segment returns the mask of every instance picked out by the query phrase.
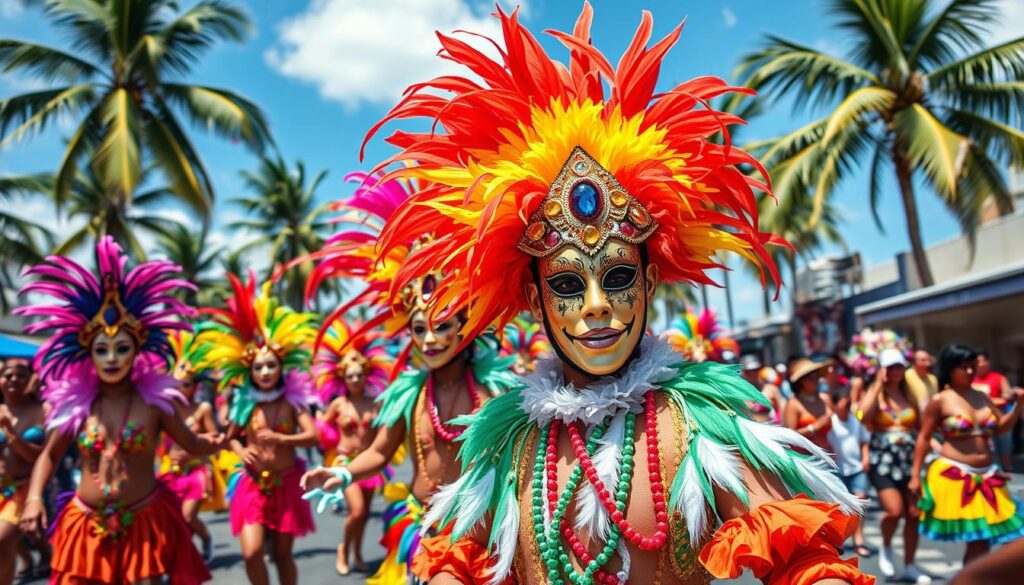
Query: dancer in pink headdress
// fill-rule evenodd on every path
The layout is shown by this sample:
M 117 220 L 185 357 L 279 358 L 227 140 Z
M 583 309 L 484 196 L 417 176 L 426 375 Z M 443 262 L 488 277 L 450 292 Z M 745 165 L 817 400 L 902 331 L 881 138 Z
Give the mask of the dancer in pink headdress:
M 102 238 L 96 247 L 97 275 L 68 258 L 53 256 L 27 272 L 39 278 L 21 291 L 54 297 L 57 304 L 27 306 L 16 311 L 23 316 L 44 318 L 25 328 L 30 334 L 52 329 L 52 336 L 37 354 L 36 363 L 44 382 L 43 399 L 53 407 L 47 417 L 48 438 L 35 464 L 21 521 L 22 530 L 37 533 L 47 525 L 42 495 L 58 461 L 76 437 L 81 456 L 82 479 L 73 500 L 54 519 L 51 584 L 159 583 L 165 576 L 172 585 L 196 584 L 211 578 L 197 550 L 190 543 L 192 533 L 184 521 L 177 498 L 157 481 L 153 469 L 157 435 L 165 431 L 178 445 L 193 455 L 211 455 L 223 439 L 196 436 L 175 413 L 174 403 L 185 400 L 177 389 L 178 381 L 164 373 L 173 354 L 167 332 L 190 329 L 180 317 L 193 311 L 171 295 L 176 289 L 193 287 L 174 276 L 179 268 L 167 261 L 145 262 L 127 271 L 127 258 L 111 237 Z
M 351 329 L 339 318 L 331 324 L 322 340 L 315 357 L 313 372 L 323 402 L 329 404 L 320 422 L 323 426 L 320 432 L 334 431 L 338 439 L 336 447 L 324 461 L 330 465 L 346 465 L 371 445 L 376 435 L 373 422 L 379 411 L 379 405 L 374 401 L 387 386 L 394 361 L 380 336 L 371 334 L 354 337 Z M 343 540 L 337 551 L 336 570 L 343 575 L 348 574 L 350 549 L 354 566 L 359 572 L 368 570 L 362 556 L 362 540 L 373 495 L 391 478 L 391 469 L 389 465 L 379 474 L 352 484 L 344 491 L 348 507 Z M 360 328 L 357 322 L 353 328 Z

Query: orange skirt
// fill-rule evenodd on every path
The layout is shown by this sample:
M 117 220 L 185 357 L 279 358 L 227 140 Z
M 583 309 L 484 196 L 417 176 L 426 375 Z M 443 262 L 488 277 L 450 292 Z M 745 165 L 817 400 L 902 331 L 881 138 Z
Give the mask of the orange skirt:
M 166 489 L 158 487 L 153 493 L 135 504 L 103 513 L 92 509 L 76 496 L 61 514 L 51 540 L 53 549 L 50 585 L 116 585 L 132 583 L 166 574 L 170 585 L 195 585 L 213 579 L 192 540 L 192 532 L 185 522 L 178 499 Z

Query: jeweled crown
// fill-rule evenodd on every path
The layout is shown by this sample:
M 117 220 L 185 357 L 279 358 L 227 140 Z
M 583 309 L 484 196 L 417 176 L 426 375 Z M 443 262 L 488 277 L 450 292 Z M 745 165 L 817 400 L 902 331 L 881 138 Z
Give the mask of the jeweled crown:
M 88 348 L 92 342 L 100 333 L 104 333 L 112 339 L 121 330 L 127 331 L 140 348 L 146 336 L 145 328 L 139 320 L 127 310 L 121 300 L 121 296 L 118 284 L 109 274 L 103 280 L 104 294 L 103 303 L 96 314 L 79 332 L 79 343 Z
M 401 299 L 404 310 L 410 315 L 418 311 L 426 312 L 429 308 L 429 302 L 441 278 L 441 272 L 435 271 L 414 280 L 403 290 Z M 410 247 L 410 254 L 434 240 L 433 236 L 428 234 L 417 239 Z
M 596 254 L 610 238 L 636 244 L 642 243 L 654 233 L 658 226 L 644 206 L 627 192 L 611 173 L 578 145 L 573 150 L 551 186 L 539 209 L 532 214 L 518 246 L 520 250 L 534 257 L 545 257 L 568 245 L 574 245 L 589 256 Z

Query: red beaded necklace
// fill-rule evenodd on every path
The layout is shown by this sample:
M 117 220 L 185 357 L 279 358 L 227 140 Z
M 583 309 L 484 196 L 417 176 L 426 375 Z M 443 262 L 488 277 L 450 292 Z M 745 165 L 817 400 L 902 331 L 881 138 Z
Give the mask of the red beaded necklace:
M 586 449 L 586 443 L 579 428 L 578 423 L 566 426 L 575 455 L 587 479 L 594 487 L 600 501 L 612 520 L 618 527 L 625 538 L 642 550 L 650 552 L 661 548 L 667 543 L 668 521 L 667 507 L 660 468 L 659 453 L 659 444 L 655 400 L 653 391 L 645 395 L 645 418 L 649 476 L 654 507 L 656 527 L 653 536 L 642 536 L 624 517 L 623 512 L 618 509 L 613 497 L 601 480 Z M 553 514 L 557 499 L 552 499 L 552 495 L 557 496 L 557 460 L 550 452 L 546 462 L 547 481 L 549 492 L 549 507 Z M 563 534 L 572 530 L 569 526 L 562 525 Z M 552 429 L 557 432 L 557 424 L 553 422 Z M 578 540 L 570 537 L 570 543 Z
M 460 436 L 465 430 L 465 426 L 454 431 L 440 419 L 439 409 L 435 394 L 433 376 L 432 374 L 427 377 L 426 385 L 427 401 L 428 401 L 427 408 L 436 436 L 445 441 L 452 442 Z M 475 386 L 475 381 L 472 374 L 471 369 L 467 367 L 466 370 L 465 385 L 472 401 L 473 407 L 470 414 L 474 413 L 481 407 L 481 400 Z

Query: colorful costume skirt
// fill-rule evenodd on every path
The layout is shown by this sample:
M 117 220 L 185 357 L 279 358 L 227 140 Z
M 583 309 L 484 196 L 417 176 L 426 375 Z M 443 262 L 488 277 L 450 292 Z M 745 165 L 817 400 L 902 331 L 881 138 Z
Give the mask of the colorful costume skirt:
M 376 574 L 366 580 L 368 585 L 406 585 L 409 581 L 409 570 L 413 559 L 419 547 L 420 533 L 424 507 L 407 488 L 404 499 L 391 498 L 396 500 L 383 513 L 384 531 L 381 542 L 386 551 L 386 555 Z M 395 496 L 401 494 L 385 494 Z
M 248 469 L 242 471 L 233 485 L 233 489 L 230 504 L 230 522 L 233 535 L 237 536 L 245 525 L 259 524 L 272 531 L 299 537 L 315 531 L 315 526 L 309 502 L 302 499 L 303 492 L 299 484 L 301 477 L 305 471 L 305 463 L 297 462 L 291 468 L 278 472 L 259 472 Z
M 192 532 L 183 520 L 180 501 L 162 486 L 136 504 L 112 506 L 102 510 L 94 510 L 76 497 L 64 508 L 56 519 L 51 541 L 53 547 L 51 585 L 74 585 L 85 583 L 96 585 L 131 583 L 164 575 L 170 585 L 193 585 L 208 581 L 212 578 L 196 548 L 191 544 Z
M 167 472 L 161 475 L 159 479 L 161 483 L 177 496 L 182 502 L 201 501 L 206 499 L 209 475 L 206 463 L 201 461 L 191 462 L 184 466 L 172 464 Z
M 915 438 L 906 431 L 897 430 L 872 433 L 869 443 L 869 479 L 876 490 L 894 488 L 902 491 L 906 489 L 912 472 Z
M 976 468 L 939 456 L 928 466 L 922 489 L 922 497 L 919 503 L 921 512 L 919 530 L 921 534 L 938 541 L 988 541 L 994 544 L 1001 544 L 1024 536 L 1024 519 L 1019 504 L 1011 495 L 1006 485 L 1009 478 L 994 464 L 984 468 Z
M 28 480 L 12 480 L 4 477 L 0 477 L 0 522 L 5 522 L 13 525 L 18 526 L 26 497 L 28 488 Z

